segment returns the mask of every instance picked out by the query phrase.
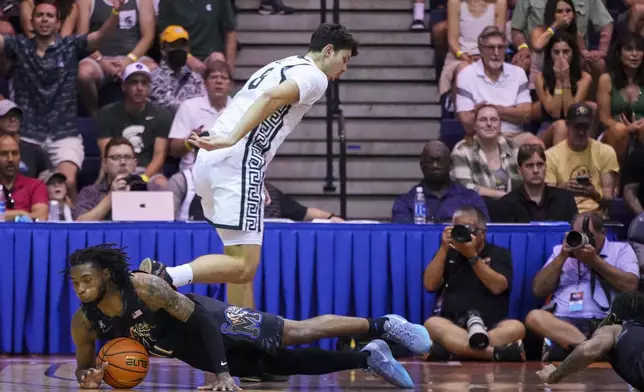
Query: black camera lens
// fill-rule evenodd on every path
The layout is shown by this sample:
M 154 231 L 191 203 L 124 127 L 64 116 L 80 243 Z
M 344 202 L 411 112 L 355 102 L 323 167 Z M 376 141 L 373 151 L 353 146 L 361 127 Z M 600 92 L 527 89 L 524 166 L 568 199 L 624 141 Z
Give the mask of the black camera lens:
M 585 239 L 585 238 L 584 234 L 576 231 L 571 231 L 573 232 L 568 233 L 565 240 L 567 245 L 572 249 L 575 249 L 580 247 L 584 245 Z
M 130 191 L 147 191 L 147 182 L 146 184 L 140 176 L 134 174 L 130 174 L 126 179 L 127 184 L 130 186 Z
M 451 236 L 452 238 L 455 242 L 464 243 L 470 242 L 471 240 L 472 231 L 467 227 L 463 225 L 455 225 L 452 230 L 451 232 Z

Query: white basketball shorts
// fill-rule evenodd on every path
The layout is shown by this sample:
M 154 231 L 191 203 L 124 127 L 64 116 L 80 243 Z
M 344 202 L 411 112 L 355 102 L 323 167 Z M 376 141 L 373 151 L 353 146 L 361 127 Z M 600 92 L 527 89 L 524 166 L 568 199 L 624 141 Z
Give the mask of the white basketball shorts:
M 252 162 L 245 153 L 245 147 L 242 143 L 231 148 L 209 152 L 200 151 L 195 162 L 195 191 L 201 198 L 202 207 L 205 217 L 216 227 L 224 246 L 251 244 L 261 245 L 263 238 L 264 195 L 263 186 L 265 174 L 263 162 Z

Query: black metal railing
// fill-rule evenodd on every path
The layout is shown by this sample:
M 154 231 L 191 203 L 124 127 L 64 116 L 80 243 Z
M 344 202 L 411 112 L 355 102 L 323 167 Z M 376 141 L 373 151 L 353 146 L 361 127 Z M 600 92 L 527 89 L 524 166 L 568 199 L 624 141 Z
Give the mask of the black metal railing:
M 340 190 L 340 214 L 343 218 L 347 217 L 346 167 L 347 163 L 346 148 L 345 120 L 341 107 L 340 109 L 341 102 L 339 96 L 339 81 L 331 81 L 326 92 L 326 173 L 324 189 L 325 192 L 335 192 L 336 190 L 334 171 L 334 134 L 333 130 L 334 124 L 337 120 L 338 130 L 339 152 L 338 170 Z M 339 23 L 340 15 L 340 0 L 333 0 L 333 4 L 332 13 L 333 23 Z M 326 0 L 321 0 L 321 23 L 326 23 L 327 11 Z

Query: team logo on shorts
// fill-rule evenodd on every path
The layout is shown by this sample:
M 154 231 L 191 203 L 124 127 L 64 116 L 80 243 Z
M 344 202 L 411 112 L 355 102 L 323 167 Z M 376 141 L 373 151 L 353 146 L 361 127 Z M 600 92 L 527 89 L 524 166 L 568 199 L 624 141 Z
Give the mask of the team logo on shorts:
M 240 335 L 248 337 L 255 340 L 260 336 L 260 327 L 262 319 L 262 315 L 252 311 L 233 306 L 231 306 L 226 309 L 225 314 L 227 322 L 222 325 L 221 330 L 223 334 L 232 335 Z

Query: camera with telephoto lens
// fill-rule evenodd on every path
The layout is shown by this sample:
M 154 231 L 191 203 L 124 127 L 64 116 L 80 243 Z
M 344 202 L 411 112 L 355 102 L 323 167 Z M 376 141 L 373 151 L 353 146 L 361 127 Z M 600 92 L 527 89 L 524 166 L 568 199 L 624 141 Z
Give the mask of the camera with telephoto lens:
M 567 234 L 565 240 L 566 245 L 572 250 L 583 248 L 585 245 L 589 244 L 596 248 L 596 244 L 594 234 L 590 230 L 589 226 L 590 222 L 589 216 L 585 216 L 582 225 L 582 231 L 572 231 Z
M 478 311 L 469 311 L 467 314 L 467 322 L 466 324 L 468 332 L 469 340 L 469 345 L 472 349 L 481 350 L 486 349 L 489 344 L 489 337 L 487 333 L 486 327 L 480 314 Z
M 460 243 L 466 243 L 471 241 L 471 237 L 473 233 L 467 226 L 461 225 L 454 225 L 451 232 L 451 236 L 454 241 Z
M 130 174 L 125 179 L 130 188 L 130 191 L 147 191 L 147 183 L 139 176 L 135 174 Z

